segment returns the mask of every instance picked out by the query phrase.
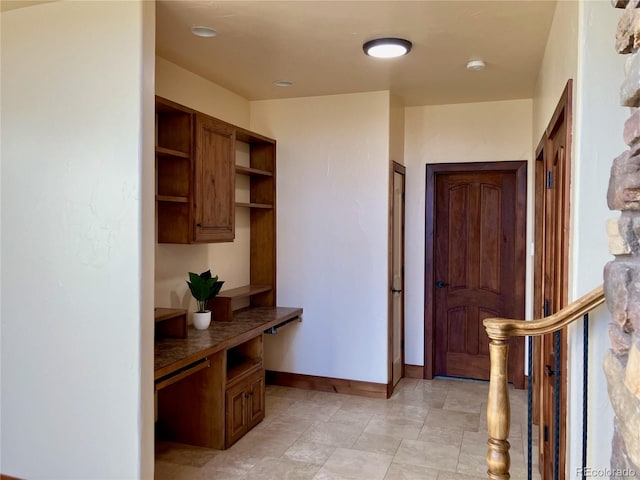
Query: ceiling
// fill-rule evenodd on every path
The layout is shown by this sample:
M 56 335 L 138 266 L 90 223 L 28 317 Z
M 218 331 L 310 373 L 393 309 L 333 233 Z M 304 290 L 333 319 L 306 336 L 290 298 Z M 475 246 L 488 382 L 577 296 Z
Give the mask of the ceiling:
M 158 0 L 156 6 L 156 47 L 158 55 L 251 100 L 255 100 L 389 90 L 403 98 L 406 106 L 531 98 L 555 9 L 555 0 L 444 1 L 328 1 Z M 363 54 L 363 42 L 382 36 L 404 37 L 414 43 L 409 55 L 395 59 L 376 59 Z M 190 28 L 197 25 L 210 26 L 219 33 L 214 38 L 200 38 L 191 34 Z M 488 66 L 483 71 L 468 71 L 465 67 L 468 60 L 483 59 Z M 272 83 L 278 80 L 293 81 L 292 87 L 277 87 Z
M 46 3 L 50 3 L 57 0 L 0 0 L 0 12 L 2 12 L 36 5 Z

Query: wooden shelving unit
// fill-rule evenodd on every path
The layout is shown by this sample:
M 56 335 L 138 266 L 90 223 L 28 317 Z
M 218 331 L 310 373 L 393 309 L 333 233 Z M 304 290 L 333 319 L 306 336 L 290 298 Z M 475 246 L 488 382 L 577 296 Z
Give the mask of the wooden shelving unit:
M 214 118 L 160 97 L 156 97 L 156 198 L 158 243 L 197 243 L 233 241 L 235 234 L 235 208 L 250 209 L 250 285 L 267 285 L 270 289 L 247 295 L 252 306 L 276 306 L 276 142 L 272 139 Z M 235 202 L 235 175 L 249 177 L 249 202 Z M 249 151 L 249 165 L 235 165 L 236 142 L 247 143 Z M 223 291 L 218 297 L 224 306 L 213 305 L 214 311 L 221 308 L 225 313 L 220 317 L 229 320 L 232 316 L 229 309 L 232 301 Z
M 243 142 L 249 145 L 249 166 L 236 165 L 235 174 L 248 177 L 250 186 L 249 202 L 237 202 L 236 207 L 250 209 L 250 281 L 248 286 L 221 292 L 214 300 L 213 305 L 214 318 L 227 321 L 232 320 L 234 311 L 247 305 L 247 299 L 250 306 L 276 306 L 276 141 L 241 128 L 236 130 L 236 141 Z
M 272 139 L 226 123 L 165 99 L 156 97 L 156 200 L 158 223 L 158 243 L 200 243 L 233 240 L 235 232 L 235 212 L 237 208 L 248 208 L 250 221 L 250 276 L 248 285 L 220 292 L 209 304 L 214 320 L 231 322 L 236 314 L 238 324 L 252 323 L 257 318 L 268 318 L 284 314 L 280 321 L 262 322 L 265 326 L 248 339 L 245 332 L 239 344 L 226 345 L 219 351 L 208 351 L 204 357 L 187 355 L 173 371 L 177 376 L 160 377 L 158 430 L 164 438 L 211 448 L 227 448 L 263 419 L 265 412 L 265 375 L 263 361 L 263 331 L 299 317 L 301 310 L 276 308 L 276 142 Z M 249 177 L 249 202 L 235 202 L 235 176 Z M 236 152 L 241 151 L 236 142 L 248 144 L 249 165 L 236 165 Z M 224 330 L 224 323 L 217 323 L 218 330 Z M 207 336 L 208 331 L 197 334 Z
M 234 127 L 226 123 L 160 97 L 156 97 L 156 200 L 158 223 L 158 243 L 199 243 L 233 241 L 235 233 L 234 226 L 235 204 L 234 191 L 235 181 L 234 142 Z

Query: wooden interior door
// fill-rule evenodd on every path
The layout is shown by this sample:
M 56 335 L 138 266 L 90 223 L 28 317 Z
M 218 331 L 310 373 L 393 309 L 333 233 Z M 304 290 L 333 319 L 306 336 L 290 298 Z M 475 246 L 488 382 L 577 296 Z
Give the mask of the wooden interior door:
M 534 317 L 539 318 L 553 314 L 568 303 L 569 211 L 572 81 L 569 80 L 536 152 L 536 197 L 534 279 Z M 552 334 L 546 335 L 535 342 L 534 353 L 534 397 L 536 401 L 534 417 L 538 420 L 540 432 L 539 449 L 539 464 L 542 480 L 565 478 L 566 438 L 566 352 L 567 336 L 565 328 L 556 335 Z M 560 348 L 560 355 L 556 358 L 555 351 L 556 343 Z M 556 404 L 560 414 L 555 415 Z M 556 445 L 558 452 L 557 462 L 555 455 Z
M 491 317 L 524 318 L 525 278 L 526 162 L 494 162 L 481 164 L 427 165 L 427 170 L 433 174 L 431 189 L 433 194 L 432 203 L 428 199 L 427 216 L 431 214 L 433 226 L 432 250 L 427 259 L 433 268 L 430 288 L 425 294 L 432 299 L 430 329 L 433 340 L 433 374 L 488 380 L 490 375 L 489 339 L 482 324 L 483 319 Z M 524 340 L 514 338 L 510 344 L 509 379 L 519 388 L 524 388 Z
M 405 167 L 392 161 L 391 170 L 390 223 L 390 300 L 389 340 L 390 362 L 389 369 L 390 389 L 389 396 L 393 389 L 404 375 L 404 249 L 405 227 Z

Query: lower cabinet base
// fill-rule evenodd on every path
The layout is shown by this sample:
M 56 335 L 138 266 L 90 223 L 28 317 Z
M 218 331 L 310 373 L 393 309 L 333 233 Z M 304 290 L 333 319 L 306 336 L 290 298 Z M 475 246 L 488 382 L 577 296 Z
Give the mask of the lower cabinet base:
M 228 448 L 264 419 L 265 415 L 265 372 L 262 361 L 262 335 L 243 343 L 208 357 L 208 367 L 199 369 L 192 374 L 182 377 L 178 381 L 157 383 L 157 411 L 156 434 L 157 439 L 222 450 Z
M 227 448 L 237 441 L 252 428 L 265 418 L 265 384 L 264 369 L 261 368 L 247 375 L 227 388 L 225 396 L 225 447 Z
M 224 449 L 224 407 L 225 357 L 223 352 L 218 352 L 208 358 L 210 362 L 210 366 L 157 391 L 157 412 L 156 435 L 159 439 L 216 449 Z

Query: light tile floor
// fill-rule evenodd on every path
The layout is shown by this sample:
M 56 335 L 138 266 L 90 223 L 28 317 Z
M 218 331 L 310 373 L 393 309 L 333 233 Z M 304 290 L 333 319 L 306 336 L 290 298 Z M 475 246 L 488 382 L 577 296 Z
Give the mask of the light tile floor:
M 390 400 L 378 399 L 273 386 L 266 387 L 266 419 L 229 449 L 221 451 L 164 442 L 159 442 L 156 448 L 156 480 L 163 480 L 404 480 L 467 480 L 486 479 L 486 407 L 488 383 L 439 378 L 432 380 L 402 379 Z M 526 391 L 510 388 L 512 422 L 511 435 L 511 478 L 526 479 L 526 448 L 527 434 Z M 537 474 L 537 454 L 534 450 L 534 478 L 540 478 Z

